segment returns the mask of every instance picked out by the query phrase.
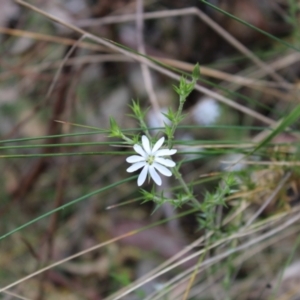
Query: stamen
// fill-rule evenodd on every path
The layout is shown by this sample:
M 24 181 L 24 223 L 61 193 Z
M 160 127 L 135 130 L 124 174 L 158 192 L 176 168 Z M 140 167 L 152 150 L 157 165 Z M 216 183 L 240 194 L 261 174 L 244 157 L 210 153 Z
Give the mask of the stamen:
M 149 156 L 148 156 L 147 160 L 146 160 L 149 165 L 152 165 L 155 160 L 155 156 L 151 155 Z

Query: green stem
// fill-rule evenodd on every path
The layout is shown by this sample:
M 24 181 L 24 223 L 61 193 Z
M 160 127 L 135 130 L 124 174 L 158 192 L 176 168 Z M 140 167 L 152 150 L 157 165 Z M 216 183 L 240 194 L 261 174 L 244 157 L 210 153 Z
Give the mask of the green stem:
M 181 115 L 183 108 L 183 106 L 186 100 L 186 95 L 182 96 L 181 94 L 180 96 L 179 106 L 178 108 L 174 122 L 172 124 L 171 132 L 169 137 L 168 138 L 168 148 L 171 149 L 173 144 L 174 134 L 177 127 L 179 123 L 179 119 Z
M 121 132 L 121 137 L 128 143 L 131 145 L 135 144 L 134 143 L 134 141 L 127 137 L 122 133 Z
M 140 116 L 139 121 L 140 125 L 142 129 L 145 133 L 147 137 L 151 140 L 151 136 L 149 132 L 148 128 L 143 118 L 141 117 Z
M 200 208 L 200 205 L 196 198 L 191 193 L 187 185 L 183 179 L 181 174 L 175 167 L 173 170 L 173 173 L 176 179 L 179 180 L 180 183 L 185 191 L 192 201 L 196 208 Z

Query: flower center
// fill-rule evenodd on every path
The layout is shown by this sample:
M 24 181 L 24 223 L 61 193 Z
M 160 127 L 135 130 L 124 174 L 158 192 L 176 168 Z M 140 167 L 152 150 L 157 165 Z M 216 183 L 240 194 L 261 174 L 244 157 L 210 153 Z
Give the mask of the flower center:
M 152 165 L 153 164 L 155 160 L 155 156 L 151 155 L 149 155 L 146 161 L 149 165 Z

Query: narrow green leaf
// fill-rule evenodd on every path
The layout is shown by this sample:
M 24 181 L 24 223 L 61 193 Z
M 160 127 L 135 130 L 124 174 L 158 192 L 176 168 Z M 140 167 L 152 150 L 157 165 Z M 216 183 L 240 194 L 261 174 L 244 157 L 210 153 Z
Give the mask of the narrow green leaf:
M 197 63 L 194 68 L 192 74 L 192 76 L 194 80 L 198 80 L 199 79 L 201 74 L 200 75 L 200 70 L 199 63 Z
M 102 152 L 84 152 L 64 153 L 56 153 L 36 154 L 16 154 L 0 155 L 0 159 L 9 158 L 28 158 L 47 157 L 52 157 L 71 156 L 79 156 L 98 155 L 123 155 L 134 154 L 134 152 L 114 151 L 104 151 Z
M 253 29 L 270 38 L 288 47 L 297 51 L 298 52 L 300 52 L 300 49 L 289 43 L 284 41 L 269 33 L 256 27 L 253 25 L 235 16 L 225 11 L 210 3 L 205 0 L 198 0 L 206 4 L 214 9 L 235 20 L 248 27 Z
M 269 143 L 273 138 L 292 124 L 299 119 L 300 115 L 300 105 L 298 105 L 288 116 L 283 119 L 282 120 L 274 130 L 260 143 L 255 148 L 249 155 L 251 155 L 258 150 Z
M 0 240 L 1 240 L 11 235 L 16 232 L 21 230 L 29 226 L 46 217 L 51 215 L 56 212 L 58 212 L 68 207 L 86 199 L 102 192 L 110 189 L 122 184 L 133 180 L 137 178 L 137 176 L 133 176 L 131 177 L 130 177 L 112 184 L 104 187 L 92 192 L 85 195 L 67 203 L 48 212 L 16 228 L 1 236 L 0 235 Z

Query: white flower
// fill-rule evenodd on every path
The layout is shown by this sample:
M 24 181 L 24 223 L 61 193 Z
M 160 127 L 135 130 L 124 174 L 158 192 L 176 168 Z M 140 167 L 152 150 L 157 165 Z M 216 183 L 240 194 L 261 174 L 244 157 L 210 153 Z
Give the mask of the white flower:
M 165 138 L 163 137 L 158 140 L 155 144 L 151 150 L 149 139 L 144 135 L 142 137 L 142 146 L 135 144 L 133 148 L 140 156 L 136 155 L 131 156 L 126 159 L 127 162 L 133 164 L 126 171 L 130 173 L 142 168 L 143 168 L 138 178 L 138 186 L 141 186 L 145 182 L 148 172 L 152 178 L 157 185 L 161 185 L 162 182 L 160 176 L 157 171 L 166 176 L 171 176 L 172 172 L 165 167 L 173 167 L 176 165 L 174 161 L 161 157 L 164 156 L 169 156 L 174 154 L 178 151 L 174 149 L 164 149 L 158 150 L 163 145 Z

